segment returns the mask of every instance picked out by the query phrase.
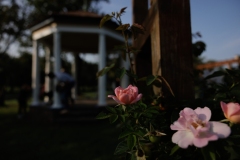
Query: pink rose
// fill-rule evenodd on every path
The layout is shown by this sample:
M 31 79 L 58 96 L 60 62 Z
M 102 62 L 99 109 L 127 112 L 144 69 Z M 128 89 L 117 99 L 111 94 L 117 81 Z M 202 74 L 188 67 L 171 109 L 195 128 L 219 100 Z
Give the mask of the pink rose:
M 233 123 L 237 123 L 240 124 L 240 105 L 238 103 L 234 103 L 232 102 L 225 104 L 227 103 L 221 102 L 220 103 L 221 107 L 224 113 L 224 115 L 229 121 Z
M 123 89 L 123 88 L 119 86 L 120 87 L 115 88 L 115 95 L 117 96 L 112 95 L 108 95 L 108 97 L 113 98 L 117 103 L 122 104 L 126 104 L 124 105 L 131 104 L 135 103 L 141 99 L 142 95 L 143 94 L 138 94 L 138 88 L 134 86 L 130 85 L 125 89 Z
M 231 132 L 230 127 L 224 123 L 212 121 L 209 121 L 211 117 L 211 111 L 208 107 L 200 108 L 198 107 L 197 109 L 193 110 L 190 108 L 185 108 L 179 113 L 180 115 L 179 119 L 173 123 L 170 127 L 173 130 L 177 130 L 177 132 L 173 134 L 172 138 L 172 142 L 178 144 L 178 146 L 182 148 L 186 148 L 190 145 L 193 145 L 199 148 L 201 148 L 208 145 L 208 142 L 211 141 L 218 140 L 218 138 L 225 138 L 229 136 Z

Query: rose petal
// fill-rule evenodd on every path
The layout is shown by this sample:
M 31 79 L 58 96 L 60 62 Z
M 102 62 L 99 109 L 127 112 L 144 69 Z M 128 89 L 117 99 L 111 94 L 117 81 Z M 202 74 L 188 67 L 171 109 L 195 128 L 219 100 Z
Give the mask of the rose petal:
M 130 102 L 130 98 L 128 94 L 127 94 L 124 93 L 120 94 L 118 98 L 122 103 L 126 104 L 130 104 L 131 100 Z
M 211 124 L 212 132 L 216 134 L 219 138 L 225 138 L 229 136 L 231 132 L 231 131 L 230 127 L 226 124 L 220 122 L 210 121 L 209 123 Z
M 197 120 L 198 118 L 197 113 L 196 115 L 195 111 L 190 108 L 185 108 L 184 107 L 183 112 L 180 112 L 180 116 L 183 116 L 186 120 L 187 121 Z
M 114 91 L 116 96 L 118 97 L 121 92 L 123 89 L 123 88 L 119 86 L 120 87 L 115 88 L 115 90 Z
M 211 110 L 207 107 L 201 108 L 199 107 L 194 110 L 198 115 L 198 118 L 203 121 L 208 122 L 210 120 L 211 116 Z
M 194 136 L 192 132 L 190 131 L 184 130 L 186 131 L 179 131 L 173 134 L 172 138 L 172 142 L 178 144 L 179 146 L 179 147 L 183 148 L 187 148 L 188 146 L 193 144 L 193 142 Z
M 179 119 L 173 123 L 170 127 L 172 130 L 186 130 L 186 123 L 185 118 L 181 117 L 179 117 Z
M 113 98 L 113 100 L 114 100 L 119 104 L 125 104 L 121 102 L 116 96 L 112 95 L 108 95 L 109 98 Z
M 134 97 L 137 97 L 138 95 L 138 88 L 134 86 L 133 85 L 132 89 Z
M 193 141 L 194 146 L 199 147 L 197 148 L 201 148 L 207 145 L 208 144 L 208 140 L 205 138 L 195 138 Z
M 142 98 L 142 94 L 138 94 L 138 96 L 130 103 L 132 104 L 138 101 Z
M 228 103 L 227 106 L 227 113 L 228 117 L 229 117 L 235 114 L 240 111 L 240 107 L 238 103 Z
M 221 101 L 220 104 L 223 111 L 225 117 L 228 118 L 228 111 L 226 103 L 225 103 Z

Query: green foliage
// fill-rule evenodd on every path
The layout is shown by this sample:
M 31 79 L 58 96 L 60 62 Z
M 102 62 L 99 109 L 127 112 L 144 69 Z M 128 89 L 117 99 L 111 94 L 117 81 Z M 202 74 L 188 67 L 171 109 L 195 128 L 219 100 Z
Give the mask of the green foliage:
M 216 160 L 216 157 L 214 149 L 211 147 L 210 146 L 210 145 L 207 146 L 201 149 L 203 156 L 205 160 Z
M 101 19 L 99 27 L 101 28 L 104 24 L 105 23 L 111 19 L 112 19 L 113 16 L 106 14 L 108 15 L 106 15 Z
M 170 155 L 170 156 L 174 154 L 180 147 L 177 145 L 175 145 L 172 149 Z
M 111 70 L 109 69 L 111 69 L 116 65 L 114 63 L 112 64 L 108 67 L 105 67 L 97 73 L 97 77 L 101 76 L 105 74 L 109 71 Z
M 131 134 L 129 136 L 128 134 L 127 142 L 128 148 L 131 150 L 134 148 L 137 142 L 137 139 L 135 135 Z

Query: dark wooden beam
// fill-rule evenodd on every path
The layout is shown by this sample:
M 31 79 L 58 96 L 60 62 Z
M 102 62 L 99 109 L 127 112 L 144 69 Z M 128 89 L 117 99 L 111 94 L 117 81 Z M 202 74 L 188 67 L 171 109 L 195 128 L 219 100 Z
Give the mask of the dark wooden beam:
M 133 8 L 132 7 L 133 15 L 133 22 L 135 23 L 142 24 L 146 17 L 148 13 L 148 0 L 132 0 L 132 4 Z
M 149 12 L 143 12 L 143 14 L 142 14 L 144 18 L 143 20 L 143 18 L 139 18 L 137 17 L 142 15 L 140 14 L 136 14 L 138 13 L 132 14 L 135 15 L 135 18 L 133 18 L 134 21 L 132 22 L 137 23 L 138 21 L 136 20 L 139 20 L 139 23 L 140 24 L 145 28 L 145 33 L 138 36 L 138 38 L 134 40 L 134 47 L 138 48 L 138 49 L 142 48 L 144 44 L 150 35 L 150 33 L 151 33 L 154 20 L 156 14 L 155 12 L 157 8 L 156 3 L 152 3 L 151 6 L 151 8 L 147 11 Z M 138 0 L 134 0 L 132 1 L 137 1 L 136 4 L 141 1 Z M 132 8 L 137 8 L 139 6 L 135 6 Z M 134 9 L 136 10 L 138 9 Z M 138 19 L 142 19 L 140 20 Z M 134 3 L 133 4 L 134 6 Z
M 193 73 L 192 75 L 193 68 L 191 46 L 191 33 L 190 10 L 190 5 L 189 0 L 152 0 L 154 5 L 152 11 L 155 15 L 152 22 L 150 22 L 152 26 L 151 32 L 152 52 L 152 70 L 153 74 L 163 76 L 167 80 L 171 87 L 177 99 L 190 99 L 194 98 L 194 92 Z M 154 88 L 154 93 L 161 93 L 161 90 L 158 88 Z M 164 94 L 169 93 L 167 88 L 162 88 Z

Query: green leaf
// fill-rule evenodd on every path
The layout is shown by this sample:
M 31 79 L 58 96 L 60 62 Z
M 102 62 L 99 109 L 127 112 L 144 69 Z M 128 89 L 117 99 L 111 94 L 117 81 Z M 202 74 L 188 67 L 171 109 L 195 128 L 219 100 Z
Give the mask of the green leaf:
M 225 99 L 227 97 L 226 93 L 217 93 L 214 98 L 214 100 L 218 100 L 217 101 Z
M 112 107 L 106 107 L 107 110 L 112 113 L 117 113 L 116 109 Z
M 156 79 L 158 77 L 151 75 L 147 77 L 146 82 L 147 85 L 151 85 Z
M 160 113 L 159 112 L 159 110 L 157 108 L 153 107 L 149 108 L 144 112 L 146 112 L 156 114 Z
M 125 74 L 126 73 L 126 69 L 124 67 L 120 69 L 118 69 L 116 74 L 118 74 L 116 76 L 121 79 Z
M 170 156 L 174 154 L 180 147 L 177 145 L 175 145 L 172 149 L 170 155 Z
M 96 119 L 105 119 L 110 117 L 110 115 L 103 112 L 100 112 L 96 117 Z
M 240 97 L 240 93 L 239 86 L 232 88 L 230 92 L 233 96 L 235 96 Z
M 136 81 L 146 81 L 147 79 L 147 77 L 143 77 L 141 78 L 140 78 Z
M 131 135 L 128 136 L 127 140 L 127 144 L 129 149 L 132 150 L 133 148 L 136 144 L 137 140 L 136 136 L 131 134 Z
M 124 138 L 125 137 L 133 133 L 134 132 L 130 130 L 126 130 L 122 132 L 121 132 L 118 139 Z
M 121 106 L 118 106 L 118 108 L 115 108 L 115 109 L 118 115 L 119 113 L 121 115 L 123 112 L 123 110 Z
M 124 115 L 120 115 L 120 118 L 122 122 L 125 122 L 126 120 Z
M 108 14 L 106 15 L 101 19 L 99 27 L 101 28 L 105 22 L 106 22 L 112 18 L 114 16 Z
M 139 117 L 139 113 L 133 113 L 133 117 L 136 119 Z
M 151 118 L 152 116 L 152 114 L 150 113 L 143 112 L 142 115 L 146 117 Z
M 138 78 L 136 74 L 131 73 L 131 71 L 127 70 L 126 73 L 129 77 L 136 78 L 137 79 Z
M 147 133 L 143 131 L 146 131 L 144 130 L 140 130 L 140 129 L 132 133 L 135 135 L 139 136 L 140 137 L 145 137 L 143 136 Z
M 115 122 L 118 118 L 118 115 L 114 114 L 112 115 L 110 115 L 109 120 L 111 124 Z
M 203 148 L 201 148 L 202 153 L 204 157 L 204 160 L 216 160 L 216 158 L 215 153 L 213 148 L 208 145 L 209 146 L 207 146 Z
M 125 105 L 121 105 L 124 112 L 126 111 L 126 106 Z
M 124 24 L 119 26 L 115 29 L 118 30 L 124 31 L 127 30 L 130 26 L 130 24 Z
M 127 143 L 125 141 L 121 141 L 123 142 L 120 142 L 117 146 L 115 150 L 114 155 L 119 155 L 127 152 L 128 148 Z
M 111 64 L 109 67 L 105 67 L 97 73 L 97 77 L 104 75 L 106 73 L 115 66 L 115 63 Z

